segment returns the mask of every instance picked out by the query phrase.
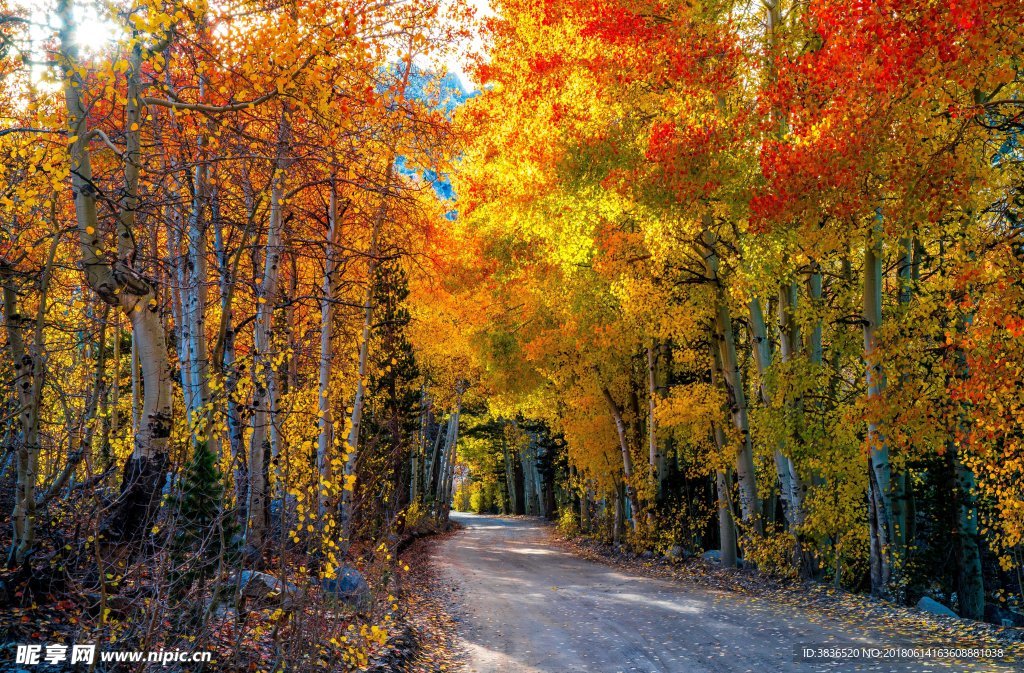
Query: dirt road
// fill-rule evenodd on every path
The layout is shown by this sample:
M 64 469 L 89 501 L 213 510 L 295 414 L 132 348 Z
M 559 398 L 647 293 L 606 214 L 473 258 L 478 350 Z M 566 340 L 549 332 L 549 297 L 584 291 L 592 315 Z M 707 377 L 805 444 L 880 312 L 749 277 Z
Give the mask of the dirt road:
M 550 544 L 545 525 L 529 520 L 455 514 L 451 515 L 466 527 L 442 545 L 437 560 L 448 580 L 459 588 L 460 640 L 466 655 L 468 673 L 658 673 L 748 672 L 752 673 L 860 671 L 914 673 L 925 671 L 1016 671 L 1022 667 L 987 663 L 969 664 L 940 659 L 891 661 L 859 660 L 805 662 L 796 660 L 795 647 L 907 645 L 861 627 L 858 631 L 821 615 L 763 599 L 629 574 L 570 554 Z

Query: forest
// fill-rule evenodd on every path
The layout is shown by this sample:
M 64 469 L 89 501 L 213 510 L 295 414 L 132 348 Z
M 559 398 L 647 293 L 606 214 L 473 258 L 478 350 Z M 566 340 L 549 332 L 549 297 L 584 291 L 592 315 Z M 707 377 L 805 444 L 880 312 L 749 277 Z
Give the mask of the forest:
M 91 642 L 114 648 L 215 653 L 208 670 L 365 670 L 397 632 L 417 592 L 403 553 L 411 540 L 447 529 L 451 510 L 546 517 L 567 537 L 584 537 L 621 551 L 714 562 L 911 606 L 928 596 L 964 619 L 1024 626 L 1024 74 L 1024 5 L 1018 0 L 491 0 L 0 0 L 0 548 L 0 667 L 13 659 L 15 642 Z

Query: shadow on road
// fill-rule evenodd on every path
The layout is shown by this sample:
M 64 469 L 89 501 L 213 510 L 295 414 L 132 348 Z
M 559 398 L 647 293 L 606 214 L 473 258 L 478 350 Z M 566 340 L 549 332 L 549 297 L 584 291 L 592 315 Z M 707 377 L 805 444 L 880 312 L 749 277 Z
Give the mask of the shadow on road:
M 462 588 L 460 640 L 466 651 L 467 671 L 478 673 L 658 673 L 872 671 L 882 673 L 919 673 L 923 671 L 1008 671 L 1020 669 L 1008 666 L 935 660 L 870 661 L 860 660 L 818 662 L 796 660 L 795 648 L 846 645 L 865 646 L 895 644 L 881 633 L 859 630 L 823 616 L 759 598 L 624 573 L 556 548 L 549 543 L 549 526 L 539 520 L 452 513 L 465 528 L 444 543 L 437 561 L 449 578 Z

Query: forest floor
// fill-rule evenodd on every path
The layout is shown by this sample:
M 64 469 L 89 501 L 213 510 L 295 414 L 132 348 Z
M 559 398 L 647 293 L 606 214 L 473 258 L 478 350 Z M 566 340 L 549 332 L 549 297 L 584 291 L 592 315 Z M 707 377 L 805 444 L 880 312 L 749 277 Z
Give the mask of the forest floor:
M 399 654 L 390 661 L 386 658 L 377 661 L 375 666 L 370 669 L 371 673 L 444 673 L 458 670 L 462 654 L 455 641 L 456 618 L 449 606 L 452 601 L 450 594 L 458 588 L 443 579 L 437 565 L 439 548 L 460 531 L 461 527 L 456 524 L 452 529 L 417 539 L 400 554 L 400 559 L 411 567 L 402 587 L 403 609 L 401 620 L 408 628 L 409 636 L 396 644 Z
M 444 662 L 412 669 L 418 671 L 441 671 L 461 666 L 467 673 L 648 673 L 876 671 L 880 673 L 917 673 L 921 671 L 1007 672 L 1024 670 L 1022 651 L 1003 633 L 961 620 L 945 619 L 820 587 L 785 586 L 748 571 L 718 571 L 697 560 L 677 565 L 606 555 L 595 548 L 557 539 L 551 526 L 535 519 L 494 517 L 452 513 L 463 529 L 429 542 L 433 562 L 425 565 L 422 596 L 434 621 L 434 635 L 421 633 L 420 645 L 428 644 Z M 896 648 L 960 648 L 980 646 L 1003 650 L 1003 659 L 957 659 L 939 656 L 888 658 Z M 803 648 L 846 648 L 863 655 L 863 648 L 879 647 L 881 656 L 801 660 L 798 653 Z

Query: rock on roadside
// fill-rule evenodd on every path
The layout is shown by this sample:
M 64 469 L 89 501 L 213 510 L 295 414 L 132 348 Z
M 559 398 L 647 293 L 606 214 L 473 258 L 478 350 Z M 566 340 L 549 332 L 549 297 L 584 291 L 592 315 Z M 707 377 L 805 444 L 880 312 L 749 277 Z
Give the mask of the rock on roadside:
M 263 572 L 250 570 L 242 570 L 237 579 L 241 588 L 241 595 L 246 599 L 260 603 L 279 602 L 281 608 L 288 610 L 294 610 L 298 605 L 303 592 L 295 585 Z
M 936 615 L 954 617 L 959 617 L 956 613 L 941 603 L 929 597 L 925 596 L 920 599 L 916 605 L 917 609 Z
M 348 607 L 361 612 L 368 611 L 372 606 L 372 596 L 370 588 L 362 574 L 357 570 L 349 566 L 342 566 L 334 578 L 326 579 L 321 582 L 321 588 L 331 596 L 339 600 Z

